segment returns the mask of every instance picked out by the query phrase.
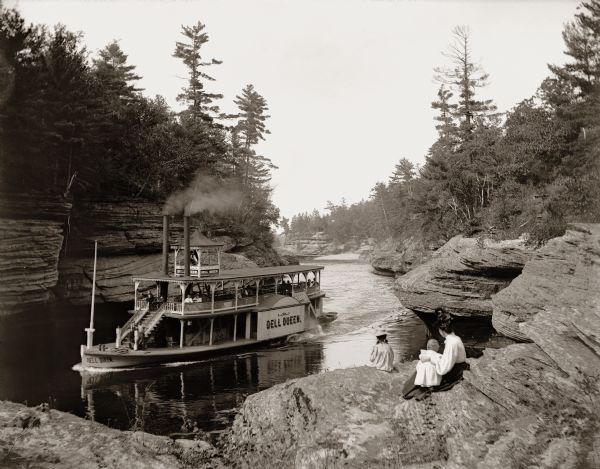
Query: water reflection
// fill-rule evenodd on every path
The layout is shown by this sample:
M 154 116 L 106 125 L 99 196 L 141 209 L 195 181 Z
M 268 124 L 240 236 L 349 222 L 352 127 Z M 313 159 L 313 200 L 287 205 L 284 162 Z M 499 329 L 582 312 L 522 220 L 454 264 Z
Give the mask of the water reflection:
M 204 431 L 221 431 L 232 422 L 235 411 L 248 395 L 290 379 L 328 370 L 368 364 L 369 351 L 375 342 L 374 328 L 385 327 L 397 361 L 413 359 L 426 341 L 426 326 L 413 314 L 401 307 L 393 293 L 393 279 L 373 275 L 368 265 L 355 262 L 338 262 L 326 261 L 321 283 L 326 292 L 325 311 L 338 311 L 338 319 L 318 330 L 301 334 L 287 345 L 263 348 L 240 355 L 225 356 L 201 362 L 158 367 L 122 372 L 76 373 L 70 368 L 79 361 L 79 344 L 86 342 L 83 330 L 88 321 L 87 307 L 40 311 L 0 320 L 0 398 L 34 405 L 50 401 L 54 407 L 122 429 L 141 428 L 154 433 L 168 434 L 181 432 L 186 422 L 193 421 Z M 99 305 L 97 309 L 95 339 L 101 342 L 113 339 L 115 324 L 122 324 L 127 318 L 127 306 L 108 307 Z
M 85 401 L 88 417 L 104 422 L 110 421 L 112 426 L 124 429 L 141 424 L 146 431 L 167 434 L 181 432 L 186 421 L 190 420 L 206 431 L 220 430 L 227 426 L 233 417 L 234 410 L 242 404 L 247 395 L 292 378 L 301 377 L 316 371 L 315 366 L 322 361 L 322 344 L 297 344 L 296 346 L 264 350 L 240 356 L 233 356 L 187 365 L 160 367 L 120 372 L 98 373 L 82 373 L 82 396 Z

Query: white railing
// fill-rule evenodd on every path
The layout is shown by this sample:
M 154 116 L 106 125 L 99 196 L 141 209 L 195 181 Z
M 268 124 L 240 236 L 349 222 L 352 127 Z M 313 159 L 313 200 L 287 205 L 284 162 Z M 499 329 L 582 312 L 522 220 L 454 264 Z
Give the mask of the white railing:
M 181 313 L 182 311 L 182 307 L 181 303 L 170 302 L 166 302 L 163 306 L 165 311 Z
M 149 307 L 149 302 L 146 300 L 136 300 L 135 303 L 135 309 L 136 311 L 148 309 Z

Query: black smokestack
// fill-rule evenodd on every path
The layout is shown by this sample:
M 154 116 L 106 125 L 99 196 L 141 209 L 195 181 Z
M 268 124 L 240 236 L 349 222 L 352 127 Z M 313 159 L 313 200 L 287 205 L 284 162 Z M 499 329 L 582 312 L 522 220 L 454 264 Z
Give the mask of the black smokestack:
M 183 219 L 184 223 L 183 222 L 184 236 L 184 276 L 189 277 L 190 275 L 190 237 L 189 220 L 189 216 L 184 215 Z
M 168 266 L 169 244 L 169 216 L 165 214 L 163 216 L 163 238 L 162 261 L 162 272 L 164 276 L 168 275 Z

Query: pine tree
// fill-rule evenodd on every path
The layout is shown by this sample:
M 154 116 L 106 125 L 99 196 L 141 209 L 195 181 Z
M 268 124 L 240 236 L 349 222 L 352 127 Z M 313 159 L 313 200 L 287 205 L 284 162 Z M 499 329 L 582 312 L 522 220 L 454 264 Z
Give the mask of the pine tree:
M 266 185 L 270 179 L 271 170 L 277 168 L 272 163 L 270 159 L 264 156 L 257 154 L 253 147 L 261 141 L 265 139 L 265 135 L 271 133 L 266 127 L 265 122 L 270 116 L 265 114 L 268 110 L 268 106 L 265 98 L 255 91 L 253 85 L 249 84 L 242 90 L 242 94 L 237 96 L 234 102 L 237 105 L 240 112 L 237 116 L 239 119 L 235 127 L 235 132 L 238 135 L 243 146 L 240 153 L 243 159 L 244 174 L 243 175 L 243 185 L 248 186 L 252 184 L 260 186 Z
M 453 40 L 448 50 L 444 55 L 451 61 L 450 67 L 435 68 L 437 74 L 436 79 L 457 92 L 458 100 L 457 106 L 442 110 L 442 116 L 450 109 L 453 116 L 459 123 L 460 136 L 462 141 L 469 139 L 474 129 L 477 124 L 485 124 L 487 120 L 495 118 L 496 107 L 491 100 L 482 100 L 477 98 L 477 89 L 484 87 L 487 83 L 488 75 L 479 64 L 473 61 L 472 54 L 469 29 L 465 26 L 456 26 L 452 32 Z M 441 98 L 450 99 L 447 94 Z
M 99 51 L 99 57 L 93 60 L 95 74 L 98 78 L 102 85 L 105 93 L 112 98 L 117 99 L 124 104 L 135 99 L 136 94 L 143 89 L 137 88 L 135 84 L 140 78 L 134 71 L 136 66 L 127 64 L 127 56 L 122 50 L 117 41 L 112 41 L 103 49 Z
M 411 180 L 416 176 L 415 165 L 411 161 L 406 158 L 401 158 L 398 164 L 395 165 L 394 171 L 390 179 L 390 183 L 393 184 L 406 183 Z
M 203 61 L 202 48 L 209 40 L 208 34 L 204 30 L 206 26 L 199 21 L 195 26 L 182 26 L 182 33 L 188 42 L 176 42 L 176 47 L 173 56 L 182 59 L 188 70 L 188 85 L 177 98 L 180 102 L 187 104 L 189 112 L 193 119 L 199 118 L 210 122 L 220 115 L 219 107 L 214 101 L 223 98 L 222 94 L 206 92 L 204 81 L 214 81 L 213 77 L 204 72 L 204 68 L 223 63 L 218 60 Z
M 579 95 L 583 97 L 591 95 L 598 91 L 600 84 L 600 0 L 590 0 L 577 7 L 581 12 L 575 15 L 575 20 L 566 25 L 562 35 L 567 49 L 564 53 L 574 60 L 562 66 L 549 65 L 550 70 L 560 79 L 568 83 L 576 89 Z

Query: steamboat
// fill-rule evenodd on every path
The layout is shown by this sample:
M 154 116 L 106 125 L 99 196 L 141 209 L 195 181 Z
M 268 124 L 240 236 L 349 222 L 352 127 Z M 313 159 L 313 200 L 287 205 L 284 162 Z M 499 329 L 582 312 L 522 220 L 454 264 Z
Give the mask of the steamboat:
M 325 295 L 320 289 L 322 265 L 304 265 L 248 268 L 231 270 L 221 270 L 221 255 L 223 244 L 210 240 L 197 231 L 190 238 L 190 221 L 188 216 L 183 216 L 183 243 L 169 244 L 169 215 L 163 215 L 162 271 L 153 274 L 133 276 L 134 308 L 128 321 L 116 329 L 114 342 L 93 345 L 94 302 L 92 298 L 90 328 L 86 328 L 87 344 L 81 346 L 82 366 L 86 368 L 126 368 L 195 360 L 219 353 L 232 352 L 270 342 L 278 341 L 316 326 L 320 320 L 329 320 L 328 316 L 323 314 L 323 300 Z M 95 274 L 94 270 L 93 291 L 95 287 Z

